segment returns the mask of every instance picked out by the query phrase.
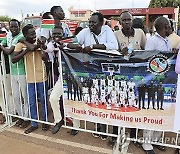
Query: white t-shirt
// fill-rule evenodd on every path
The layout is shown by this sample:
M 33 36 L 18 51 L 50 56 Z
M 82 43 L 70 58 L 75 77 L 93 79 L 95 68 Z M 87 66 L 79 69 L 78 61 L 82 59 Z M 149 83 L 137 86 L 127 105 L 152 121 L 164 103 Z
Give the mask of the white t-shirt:
M 101 32 L 98 36 L 94 34 L 97 39 L 99 43 L 100 44 L 104 44 L 106 46 L 106 50 L 118 50 L 118 44 L 114 34 L 110 27 L 106 25 L 104 25 L 103 27 L 102 25 Z M 97 44 L 94 38 L 93 34 L 90 30 L 89 28 L 85 28 L 77 34 L 78 43 L 85 46 L 85 47 L 88 46 L 92 45 Z

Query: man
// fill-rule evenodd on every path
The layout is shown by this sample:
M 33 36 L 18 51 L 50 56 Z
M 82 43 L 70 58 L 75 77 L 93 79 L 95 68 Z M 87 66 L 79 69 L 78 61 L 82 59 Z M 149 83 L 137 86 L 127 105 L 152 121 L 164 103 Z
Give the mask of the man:
M 107 83 L 108 89 L 108 93 L 109 95 L 113 87 L 114 81 L 113 77 L 112 76 L 108 76 Z
M 61 6 L 53 6 L 50 11 L 50 12 L 53 17 L 54 21 L 54 25 L 55 27 L 57 26 L 61 26 L 63 29 L 63 36 L 64 38 L 72 36 L 72 34 L 67 24 L 60 21 L 63 20 L 65 18 L 65 14 Z M 43 42 L 46 42 L 47 39 L 48 43 L 51 39 L 52 37 L 52 29 L 44 28 L 42 28 L 41 31 L 41 38 Z M 52 132 L 53 134 L 57 133 L 64 122 L 64 120 L 63 119 L 56 123 L 57 124 L 53 127 Z M 51 97 L 53 101 L 54 99 L 56 103 L 58 103 L 58 104 L 54 105 L 57 106 L 59 103 L 59 102 L 60 100 L 60 108 L 62 114 L 63 112 L 62 97 L 63 96 L 58 97 L 59 100 L 59 101 L 55 100 L 58 98 L 52 98 L 56 95 L 52 96 Z M 58 117 L 64 117 L 64 115 L 63 114 L 61 115 L 57 115 L 60 113 L 55 109 L 53 110 L 58 112 L 56 113 L 52 113 Z M 49 57 L 52 57 L 51 53 L 48 53 Z M 60 84 L 60 79 L 59 82 Z M 61 82 L 63 82 L 62 80 Z
M 2 46 L 0 46 L 0 50 L 2 50 L 5 55 L 8 55 L 8 65 L 6 66 L 10 65 L 10 67 L 11 81 L 7 81 L 8 84 L 11 84 L 11 86 L 8 85 L 7 88 L 11 88 L 12 87 L 13 102 L 10 100 L 8 100 L 9 112 L 12 114 L 14 107 L 13 108 L 10 106 L 15 105 L 15 108 L 19 116 L 27 118 L 29 118 L 29 114 L 28 107 L 29 109 L 27 98 L 27 92 L 26 87 L 27 87 L 25 71 L 24 61 L 22 60 L 17 63 L 13 64 L 12 61 L 12 52 L 13 52 L 18 41 L 20 39 L 24 36 L 22 34 L 20 31 L 20 23 L 19 21 L 15 19 L 11 19 L 9 22 L 9 24 L 10 32 L 7 33 L 6 38 L 6 39 L 1 42 Z M 22 128 L 26 128 L 28 125 L 29 124 L 27 120 L 28 119 L 24 120 L 21 118 L 16 122 L 16 126 L 20 126 Z M 8 94 L 10 91 L 12 90 L 8 90 Z
M 112 50 L 117 50 L 118 48 L 117 40 L 116 39 L 110 27 L 106 25 L 103 25 L 104 18 L 102 14 L 100 13 L 93 13 L 89 20 L 89 28 L 85 28 L 78 33 L 77 38 L 78 44 L 68 44 L 68 47 L 74 49 L 81 52 L 82 51 L 84 51 L 86 53 L 90 53 L 93 49 Z M 101 137 L 102 140 L 105 140 L 107 137 L 103 135 Z M 102 131 L 105 132 L 106 130 L 104 127 Z M 100 129 L 102 128 L 98 127 L 98 131 L 100 131 Z M 96 137 L 100 137 L 101 136 L 97 134 Z M 79 120 L 78 122 L 80 122 Z
M 163 105 L 164 97 L 165 89 L 162 84 L 162 82 L 160 82 L 157 86 L 157 109 L 160 110 L 158 109 L 163 110 L 165 109 L 163 109 Z M 159 106 L 159 101 L 161 104 L 161 106 Z
M 152 81 L 151 80 L 150 85 L 147 86 L 148 98 L 148 108 L 147 109 L 151 108 L 150 107 L 150 102 L 152 99 L 152 106 L 154 110 L 156 110 L 155 107 L 155 100 L 156 86 L 154 85 L 154 81 Z
M 128 53 L 128 47 L 131 42 L 134 51 L 135 50 L 140 50 L 144 49 L 145 44 L 146 40 L 146 39 L 145 35 L 142 29 L 137 29 L 132 27 L 132 16 L 130 12 L 126 11 L 125 11 L 121 13 L 120 17 L 120 21 L 122 25 L 122 29 L 119 30 L 114 32 L 115 35 L 118 42 L 119 48 L 119 49 L 123 55 L 127 55 Z
M 47 76 L 45 66 L 42 60 L 42 50 L 38 49 L 42 46 L 40 44 L 36 44 L 36 34 L 33 25 L 29 24 L 24 27 L 23 26 L 22 32 L 25 38 L 25 40 L 20 43 L 17 44 L 14 50 L 12 61 L 13 62 L 18 62 L 19 60 L 24 58 L 25 62 L 26 74 L 27 83 L 28 99 L 30 107 L 30 111 L 31 119 L 38 120 L 37 109 L 36 110 L 37 100 L 37 93 L 39 93 L 42 106 L 42 120 L 47 122 L 48 120 L 47 115 L 48 117 L 48 110 L 47 93 L 48 89 L 47 82 Z M 26 134 L 30 133 L 38 129 L 38 123 L 32 120 L 31 123 L 31 127 L 26 130 L 25 131 Z M 44 124 L 42 124 L 42 130 L 48 131 L 48 125 Z
M 128 88 L 132 88 L 133 92 L 135 89 L 135 81 L 134 83 L 133 78 L 131 78 L 130 81 L 127 82 L 127 84 Z
M 118 100 L 118 92 L 113 85 L 111 92 L 110 90 L 110 96 L 112 104 L 114 104 L 114 106 L 118 108 L 119 107 Z
M 143 109 L 147 109 L 145 107 L 145 101 L 146 87 L 146 83 L 145 85 L 144 80 L 143 78 L 137 88 L 138 92 L 139 107 L 140 110 L 142 105 L 142 110 Z M 141 103 L 142 100 L 142 104 Z
M 102 104 L 106 104 L 106 90 L 104 84 L 100 89 L 100 99 Z
M 54 21 L 54 25 L 55 27 L 57 26 L 61 26 L 63 29 L 63 36 L 64 38 L 72 36 L 72 34 L 68 27 L 66 23 L 61 22 L 61 19 L 62 21 L 65 17 L 65 14 L 61 6 L 53 6 L 50 11 L 50 12 L 53 17 Z M 47 39 L 48 43 L 51 39 L 52 35 L 52 29 L 42 28 L 41 31 L 41 38 L 43 42 L 46 42 Z M 57 133 L 64 122 L 64 120 L 63 119 L 56 123 L 57 124 L 53 127 L 52 132 L 53 134 Z M 63 107 L 62 96 L 59 98 L 58 98 L 60 102 L 60 108 L 62 114 L 63 112 Z M 55 113 L 52 113 L 55 115 L 59 117 L 64 117 L 63 113 L 62 115 L 58 115 L 59 113 L 59 112 Z M 50 56 L 52 57 L 50 52 L 49 54 L 49 58 Z M 60 81 L 58 78 L 59 82 L 60 84 Z M 62 80 L 61 82 L 63 82 Z M 57 102 L 56 100 L 55 102 Z
M 117 41 L 110 27 L 106 25 L 103 25 L 103 21 L 104 19 L 102 14 L 100 13 L 93 13 L 89 20 L 89 28 L 85 28 L 81 31 L 79 33 L 77 36 L 78 44 L 69 44 L 68 47 L 71 48 L 75 49 L 78 51 L 83 51 L 87 53 L 90 53 L 93 49 L 112 50 L 118 50 Z M 84 47 L 82 46 L 83 44 L 84 46 Z
M 68 101 L 69 100 L 71 95 L 71 101 L 72 99 L 72 86 L 73 86 L 72 82 L 73 84 L 72 79 L 70 75 L 71 74 L 68 74 L 66 80 L 68 92 L 67 90 Z M 70 95 L 70 96 L 69 97 L 69 95 Z
M 146 40 L 145 34 L 144 33 L 142 29 L 137 29 L 132 27 L 132 15 L 130 12 L 126 11 L 123 11 L 120 16 L 120 20 L 122 27 L 123 28 L 118 31 L 115 31 L 114 33 L 118 42 L 120 52 L 125 56 L 129 56 L 128 50 L 140 50 L 144 49 L 145 44 Z M 109 145 L 112 146 L 113 146 L 116 141 L 116 138 L 112 137 L 110 141 L 109 139 Z M 136 135 L 136 131 L 135 129 L 131 129 L 130 137 L 134 137 L 134 139 Z M 115 134 L 119 133 L 117 127 L 114 127 L 113 132 Z
M 85 83 L 83 88 L 81 89 L 83 89 L 82 94 L 83 92 L 83 100 L 85 103 L 89 103 L 89 99 L 90 101 L 88 90 L 87 83 Z
M 68 37 L 72 36 L 72 34 L 70 30 L 69 29 L 68 25 L 65 23 L 60 21 L 63 20 L 65 18 L 65 14 L 61 6 L 53 6 L 50 11 L 50 12 L 53 17 L 54 21 L 54 25 L 57 26 L 62 26 L 64 32 L 64 36 L 62 37 Z M 51 39 L 52 33 L 52 29 L 44 28 L 42 28 L 41 31 L 41 36 L 44 41 L 47 40 L 49 41 L 50 37 Z
M 44 14 L 43 12 L 42 19 L 43 20 L 49 19 L 53 19 L 53 18 L 50 12 L 45 12 Z M 36 36 L 37 38 L 41 38 L 41 31 L 45 29 L 42 28 L 40 27 L 35 30 L 36 32 Z
M 169 34 L 168 38 L 170 42 L 170 45 L 174 52 L 176 52 L 177 48 L 180 43 L 180 36 L 177 35 L 174 31 L 173 23 L 171 19 L 170 21 L 170 25 L 171 25 L 169 32 Z
M 76 94 L 77 96 L 77 100 L 80 101 L 79 93 L 78 86 L 79 82 L 78 84 L 78 77 L 74 75 L 73 80 L 73 85 L 74 97 L 74 101 L 76 101 Z
M 55 125 L 52 129 L 51 133 L 52 132 L 54 134 L 58 132 L 61 127 L 64 123 L 64 111 L 62 105 L 61 107 L 62 103 L 63 102 L 59 101 L 61 97 L 63 92 L 63 88 L 62 75 L 60 72 L 62 72 L 62 69 L 60 65 L 61 63 L 61 50 L 63 46 L 64 45 L 60 43 L 60 40 L 62 40 L 63 34 L 63 28 L 60 26 L 55 26 L 53 30 L 52 31 L 52 40 L 47 45 L 45 52 L 50 53 L 57 57 L 57 71 L 59 74 L 58 80 L 57 81 L 54 86 L 49 99 L 53 112 L 54 119 Z M 70 80 L 71 84 L 72 84 L 72 79 L 71 82 Z
M 167 37 L 169 34 L 170 27 L 170 23 L 169 20 L 164 17 L 160 17 L 155 20 L 155 26 L 157 33 L 156 31 L 155 35 L 148 39 L 146 43 L 145 50 L 150 50 L 154 51 L 155 50 L 159 50 L 163 52 L 167 52 L 171 51 L 171 48 L 170 43 Z M 152 131 L 148 130 L 144 130 L 143 132 L 143 136 L 147 142 L 147 138 L 148 140 L 157 139 L 152 141 L 158 141 L 160 139 L 162 132 Z M 151 154 L 155 154 L 154 149 L 153 151 L 153 146 L 149 143 L 143 143 L 142 146 L 146 153 Z M 156 147 L 161 150 L 165 150 L 165 147 L 156 145 L 155 147 Z

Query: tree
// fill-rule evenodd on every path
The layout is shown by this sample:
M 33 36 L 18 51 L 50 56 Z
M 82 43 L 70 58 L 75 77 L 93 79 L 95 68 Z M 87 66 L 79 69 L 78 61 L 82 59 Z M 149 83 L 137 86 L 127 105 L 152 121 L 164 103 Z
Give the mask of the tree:
M 11 18 L 10 17 L 6 15 L 7 16 L 0 16 L 0 21 L 5 22 L 7 22 L 11 20 Z
M 180 0 L 151 0 L 149 6 L 150 7 L 154 8 L 155 7 L 176 7 L 180 5 Z
M 176 7 L 180 6 L 180 0 L 151 0 L 149 6 L 149 7 L 153 8 L 158 7 L 156 8 L 165 7 Z M 150 21 L 152 22 L 159 16 L 150 16 Z M 178 26 L 180 26 L 180 18 L 178 21 Z

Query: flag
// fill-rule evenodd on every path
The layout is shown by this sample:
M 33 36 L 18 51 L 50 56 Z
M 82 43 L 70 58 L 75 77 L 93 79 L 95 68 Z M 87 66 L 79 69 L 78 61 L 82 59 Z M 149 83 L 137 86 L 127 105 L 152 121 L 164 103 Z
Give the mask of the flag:
M 4 33 L 2 34 L 0 34 L 0 41 L 2 41 L 6 39 L 6 34 Z
M 43 19 L 42 21 L 41 28 L 45 28 L 52 29 L 54 28 L 54 20 L 52 19 Z

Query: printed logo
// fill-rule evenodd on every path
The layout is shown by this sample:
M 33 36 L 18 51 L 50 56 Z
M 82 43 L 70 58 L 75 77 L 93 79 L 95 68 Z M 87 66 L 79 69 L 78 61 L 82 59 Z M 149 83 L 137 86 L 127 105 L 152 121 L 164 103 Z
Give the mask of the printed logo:
M 149 59 L 148 64 L 148 71 L 149 71 L 154 74 L 157 75 L 162 75 L 168 71 L 170 67 L 170 64 L 168 62 L 168 58 L 166 56 L 159 54 L 160 55 L 156 55 Z

